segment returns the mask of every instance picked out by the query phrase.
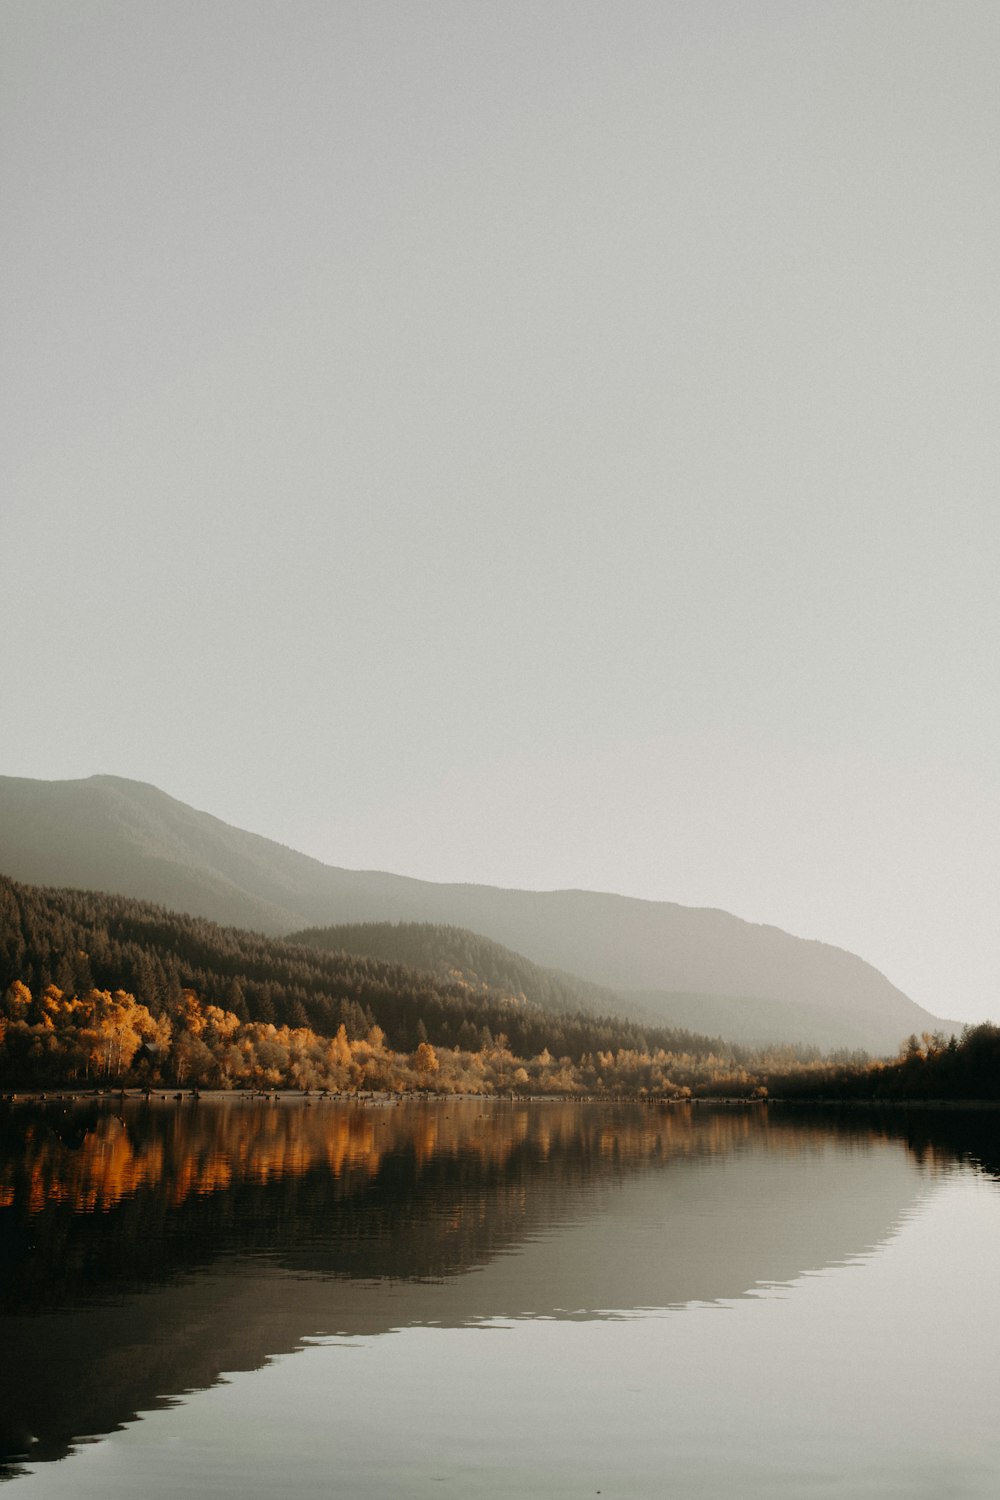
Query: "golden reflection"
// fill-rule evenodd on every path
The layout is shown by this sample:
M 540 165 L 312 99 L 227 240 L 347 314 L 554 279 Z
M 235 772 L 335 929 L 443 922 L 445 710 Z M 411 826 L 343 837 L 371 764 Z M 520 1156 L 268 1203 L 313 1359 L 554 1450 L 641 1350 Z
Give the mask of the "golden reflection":
M 27 1123 L 19 1148 L 0 1165 L 0 1206 L 19 1204 L 35 1215 L 51 1204 L 70 1204 L 77 1213 L 104 1212 L 145 1188 L 157 1188 L 175 1208 L 193 1197 L 220 1193 L 242 1183 L 262 1185 L 321 1169 L 336 1179 L 377 1176 L 387 1155 L 407 1153 L 421 1170 L 436 1161 L 461 1158 L 470 1170 L 504 1174 L 516 1153 L 527 1152 L 534 1161 L 599 1161 L 615 1170 L 690 1155 L 726 1155 L 748 1147 L 793 1154 L 822 1149 L 822 1133 L 813 1125 L 775 1119 L 768 1110 L 585 1106 L 569 1101 L 488 1104 L 453 1100 L 399 1108 L 296 1101 L 278 1105 L 244 1101 L 130 1107 L 125 1114 L 98 1113 L 70 1139 L 34 1121 Z M 867 1149 L 879 1135 L 875 1129 L 853 1133 L 858 1149 Z

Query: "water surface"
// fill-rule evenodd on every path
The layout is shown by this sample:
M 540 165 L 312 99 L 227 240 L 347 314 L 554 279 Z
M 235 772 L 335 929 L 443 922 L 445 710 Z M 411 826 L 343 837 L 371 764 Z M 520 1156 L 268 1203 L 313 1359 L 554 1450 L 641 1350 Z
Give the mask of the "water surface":
M 17 1107 L 0 1114 L 0 1448 L 10 1496 L 343 1495 L 719 1495 L 994 1496 L 1000 1486 L 1000 1444 L 993 1433 L 1000 1317 L 994 1266 L 1000 1221 L 995 1117 L 814 1116 L 773 1109 L 454 1101 L 379 1107 L 298 1101 L 276 1104 L 233 1102 Z

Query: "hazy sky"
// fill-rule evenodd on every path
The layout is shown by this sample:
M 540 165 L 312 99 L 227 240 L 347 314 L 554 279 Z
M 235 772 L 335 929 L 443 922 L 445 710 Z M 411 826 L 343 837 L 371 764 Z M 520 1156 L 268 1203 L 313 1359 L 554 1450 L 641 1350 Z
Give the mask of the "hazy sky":
M 3 772 L 51 779 L 109 772 L 151 781 L 183 800 L 337 864 L 526 887 L 580 886 L 719 907 L 857 950 L 938 1015 L 1000 1014 L 998 695 L 1000 568 L 1000 7 L 995 0 L 654 0 L 419 3 L 1 0 L 4 428 L 0 547 Z

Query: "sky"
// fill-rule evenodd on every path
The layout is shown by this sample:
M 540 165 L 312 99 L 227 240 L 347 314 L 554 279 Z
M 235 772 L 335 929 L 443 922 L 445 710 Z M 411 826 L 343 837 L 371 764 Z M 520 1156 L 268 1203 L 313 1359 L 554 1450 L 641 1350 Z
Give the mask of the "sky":
M 2 773 L 37 778 L 125 775 L 336 865 L 531 888 L 581 887 L 723 909 L 856 950 L 935 1015 L 1000 1018 L 1000 705 L 995 657 L 999 623 L 1000 9 L 993 0 L 529 0 L 234 0 L 4 0 L 0 8 L 0 265 L 4 302 L 0 540 Z

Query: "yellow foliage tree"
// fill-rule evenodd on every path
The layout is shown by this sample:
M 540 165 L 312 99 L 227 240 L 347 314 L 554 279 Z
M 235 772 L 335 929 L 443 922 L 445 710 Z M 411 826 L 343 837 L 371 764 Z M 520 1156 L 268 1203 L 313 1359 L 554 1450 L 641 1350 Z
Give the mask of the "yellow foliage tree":
M 425 1076 L 434 1074 L 438 1072 L 440 1065 L 437 1054 L 433 1046 L 428 1042 L 420 1042 L 413 1056 L 413 1065 L 417 1072 Z

